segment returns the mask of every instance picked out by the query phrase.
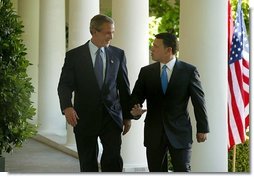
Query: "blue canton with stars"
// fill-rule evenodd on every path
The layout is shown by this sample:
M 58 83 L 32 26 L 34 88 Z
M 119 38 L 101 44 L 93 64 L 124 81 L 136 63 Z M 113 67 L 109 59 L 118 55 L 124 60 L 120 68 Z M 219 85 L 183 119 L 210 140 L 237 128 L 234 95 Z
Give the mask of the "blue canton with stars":
M 246 29 L 243 16 L 243 13 L 241 9 L 241 0 L 238 4 L 238 5 L 235 22 L 234 27 L 233 39 L 232 40 L 231 51 L 229 57 L 229 64 L 231 64 L 243 58 L 243 51 L 249 53 L 249 46 L 247 36 Z

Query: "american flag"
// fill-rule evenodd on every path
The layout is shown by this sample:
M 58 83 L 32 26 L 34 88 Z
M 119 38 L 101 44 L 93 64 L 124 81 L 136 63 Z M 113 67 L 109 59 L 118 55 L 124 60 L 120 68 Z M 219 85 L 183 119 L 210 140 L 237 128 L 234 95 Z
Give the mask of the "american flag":
M 235 22 L 234 23 L 233 28 L 231 28 L 231 8 L 229 2 L 229 9 L 228 13 L 229 17 L 228 19 L 229 31 L 228 30 L 229 43 L 230 49 L 229 47 L 228 70 L 228 137 L 229 135 L 228 144 L 228 148 L 230 148 L 237 144 L 243 143 L 246 139 L 246 129 L 249 125 L 249 46 L 247 34 L 242 11 L 241 6 L 241 0 L 239 0 L 238 3 Z

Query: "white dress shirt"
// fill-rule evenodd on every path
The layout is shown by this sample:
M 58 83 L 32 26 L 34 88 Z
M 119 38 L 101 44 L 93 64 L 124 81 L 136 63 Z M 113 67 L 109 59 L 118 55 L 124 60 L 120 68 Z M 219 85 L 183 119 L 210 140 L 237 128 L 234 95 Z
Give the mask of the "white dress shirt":
M 167 63 L 166 64 L 160 63 L 161 72 L 162 72 L 162 68 L 165 64 L 167 66 L 166 73 L 167 71 L 168 81 L 169 83 L 172 73 L 176 60 L 175 55 L 172 60 L 171 60 Z

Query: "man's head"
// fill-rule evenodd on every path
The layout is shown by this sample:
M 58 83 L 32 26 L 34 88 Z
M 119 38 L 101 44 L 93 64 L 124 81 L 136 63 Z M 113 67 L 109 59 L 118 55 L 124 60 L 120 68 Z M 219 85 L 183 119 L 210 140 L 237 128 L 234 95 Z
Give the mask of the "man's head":
M 154 36 L 156 37 L 153 43 L 153 45 L 151 49 L 151 53 L 153 60 L 165 63 L 169 62 L 176 53 L 178 49 L 177 40 L 176 36 L 170 33 L 160 33 Z
M 114 23 L 113 19 L 107 16 L 99 14 L 93 17 L 90 22 L 90 32 L 92 36 L 92 42 L 98 47 L 105 47 L 109 45 L 111 40 L 113 39 L 114 29 Z

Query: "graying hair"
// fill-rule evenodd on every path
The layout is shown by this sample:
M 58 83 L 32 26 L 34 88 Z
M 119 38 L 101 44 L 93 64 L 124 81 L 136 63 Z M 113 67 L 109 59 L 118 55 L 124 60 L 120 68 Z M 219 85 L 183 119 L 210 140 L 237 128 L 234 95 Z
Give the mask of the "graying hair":
M 94 30 L 99 31 L 100 31 L 103 24 L 106 23 L 114 24 L 114 23 L 113 19 L 105 15 L 100 14 L 95 16 L 91 19 L 90 24 L 90 32 L 92 35 Z

